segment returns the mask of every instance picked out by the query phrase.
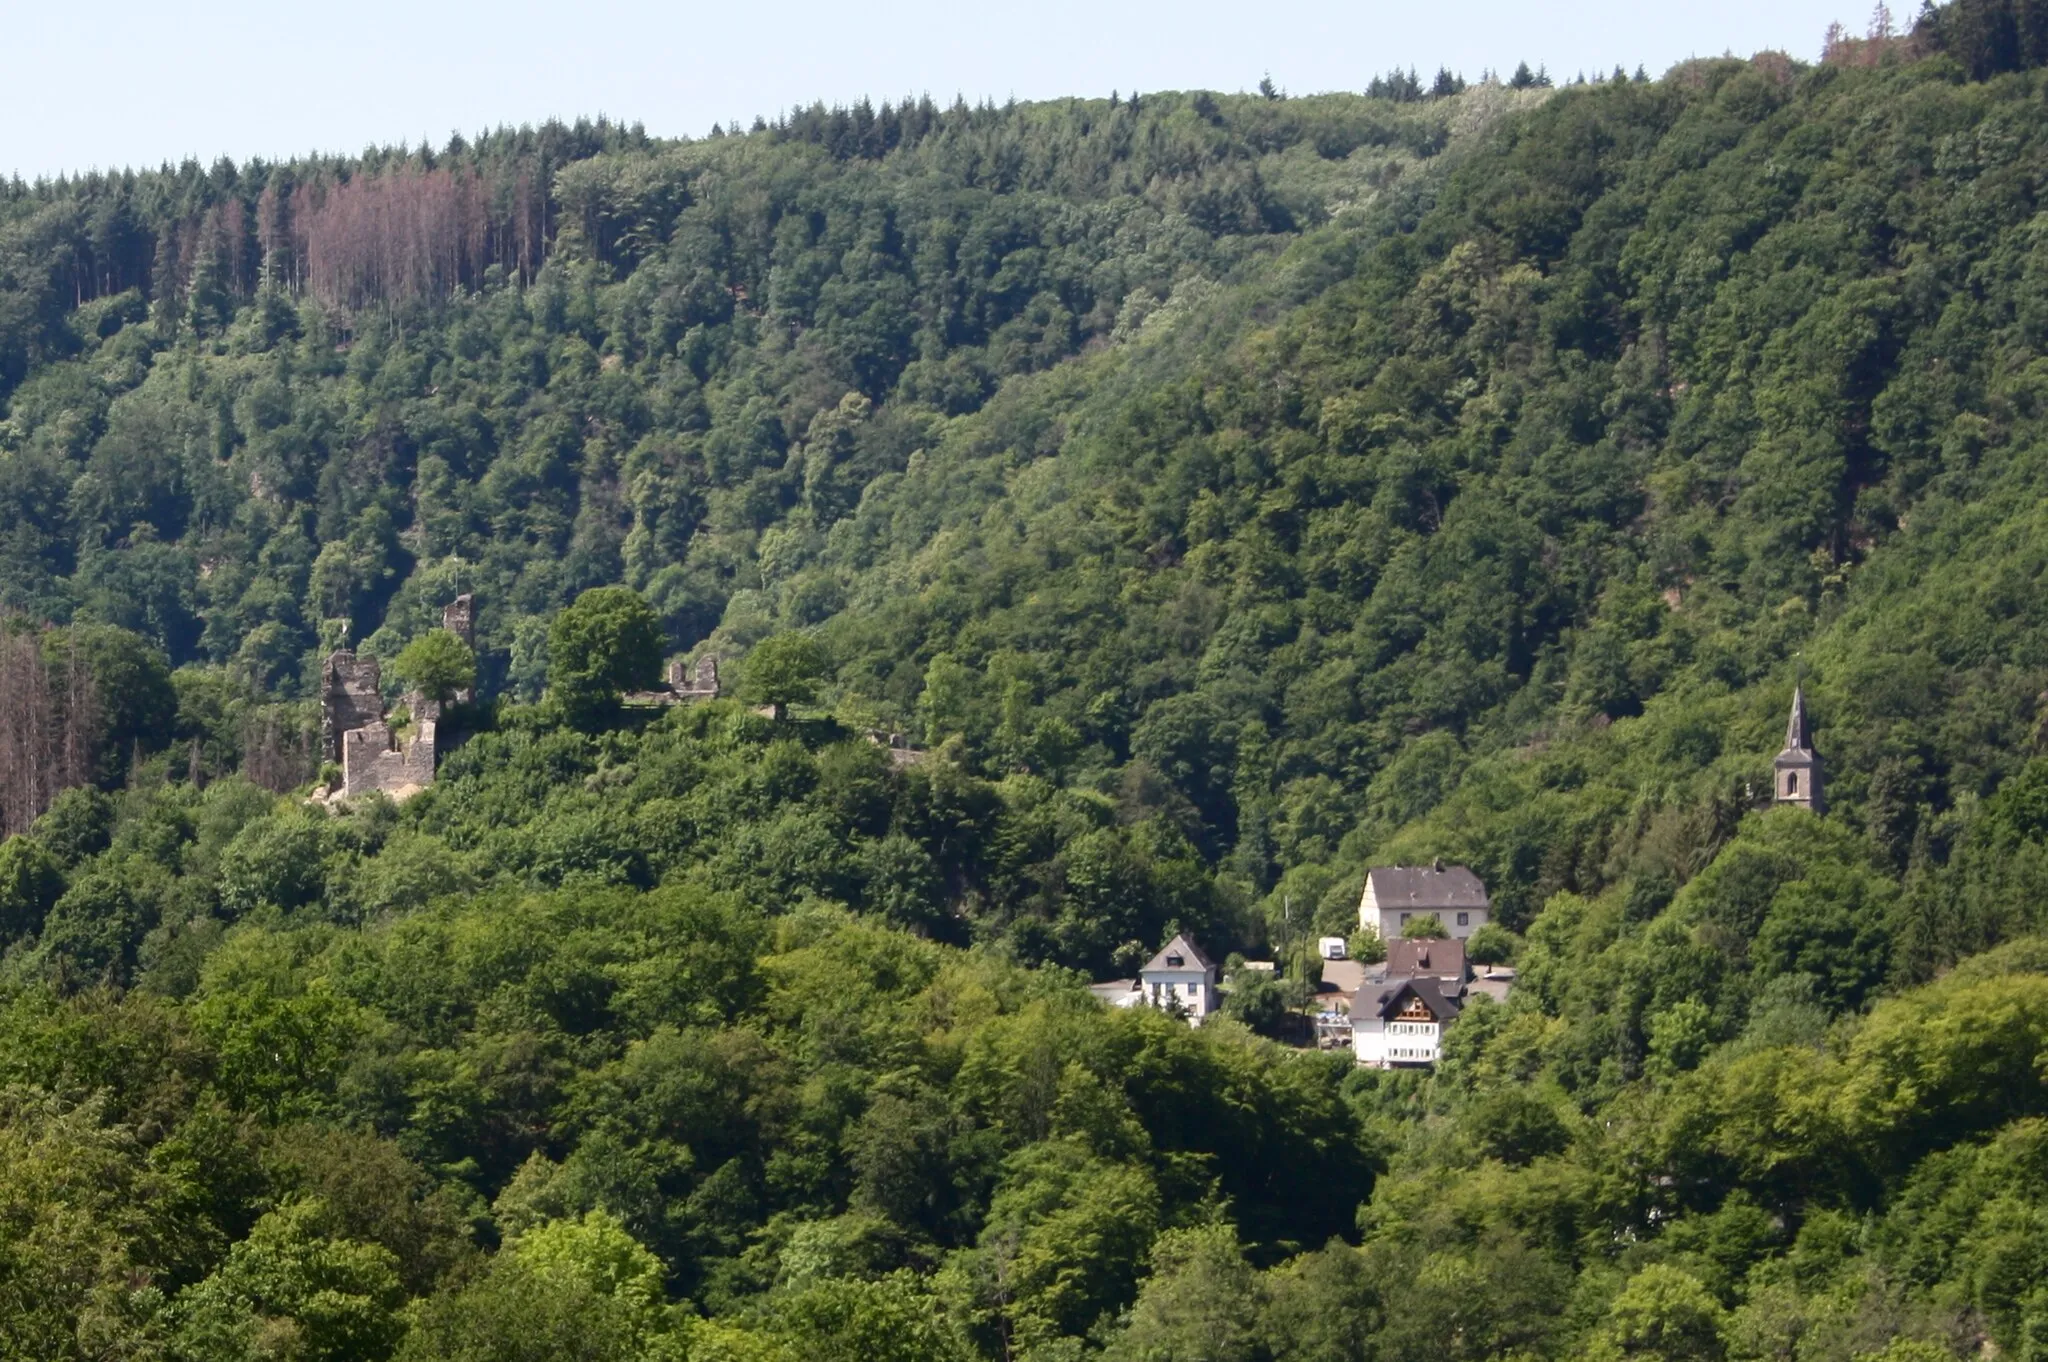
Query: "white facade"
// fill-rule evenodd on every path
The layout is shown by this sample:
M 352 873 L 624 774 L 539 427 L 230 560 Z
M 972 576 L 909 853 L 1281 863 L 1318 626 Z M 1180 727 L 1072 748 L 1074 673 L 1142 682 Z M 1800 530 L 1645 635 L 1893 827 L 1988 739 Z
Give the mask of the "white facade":
M 1141 976 L 1141 988 L 1145 1004 L 1170 1010 L 1176 1004 L 1197 1023 L 1216 1009 L 1218 1001 L 1213 973 L 1201 969 L 1161 970 L 1146 969 Z
M 1371 1067 L 1386 1068 L 1407 1065 L 1433 1065 L 1440 1059 L 1442 1028 L 1439 1022 L 1402 1019 L 1384 1021 L 1375 1016 L 1354 1015 L 1352 1019 L 1353 1044 L 1358 1064 Z
M 1476 905 L 1460 908 L 1432 908 L 1420 905 L 1393 904 L 1383 905 L 1379 902 L 1372 879 L 1368 876 L 1360 903 L 1359 920 L 1361 928 L 1376 931 L 1382 940 L 1396 940 L 1404 937 L 1407 926 L 1412 920 L 1431 915 L 1437 916 L 1451 938 L 1465 940 L 1490 920 L 1490 908 Z
M 1184 1013 L 1192 1024 L 1197 1025 L 1219 1007 L 1218 972 L 1213 962 L 1185 935 L 1178 935 L 1139 971 L 1139 990 L 1143 1004 Z
M 1352 1008 L 1352 1043 L 1358 1065 L 1379 1068 L 1435 1066 L 1440 1057 L 1444 1031 L 1461 1010 L 1454 994 L 1445 994 L 1438 980 L 1427 978 L 1405 978 L 1388 981 L 1370 998 L 1362 996 Z

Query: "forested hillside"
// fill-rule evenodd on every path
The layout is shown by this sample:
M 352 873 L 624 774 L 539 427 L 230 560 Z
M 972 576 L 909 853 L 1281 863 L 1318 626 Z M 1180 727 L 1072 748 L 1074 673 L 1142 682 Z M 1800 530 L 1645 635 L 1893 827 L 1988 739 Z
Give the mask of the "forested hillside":
M 2048 444 L 2048 89 L 2031 5 L 1972 0 L 1813 68 L 1772 54 L 1553 88 L 1382 78 L 1368 95 L 1150 93 L 1007 107 L 820 108 L 690 142 L 597 123 L 287 165 L 200 166 L 0 187 L 0 1352 L 35 1358 L 1186 1360 L 1620 1358 L 1916 1361 L 2048 1351 Z M 1366 866 L 1440 857 L 1485 877 L 1520 975 L 1509 1002 L 1466 1011 L 1437 1073 L 1382 1073 L 1275 1042 L 1277 1003 L 1313 980 L 1312 938 L 1352 930 Z M 438 779 L 411 800 L 321 801 L 320 660 L 343 645 L 384 661 L 386 687 L 459 694 Z M 1085 992 L 1178 932 L 1283 966 L 1201 1030 Z M 1829 778 L 1827 814 L 1763 807 L 1794 679 L 1802 680 Z M 736 698 L 659 710 L 620 705 L 667 657 L 719 657 Z M 478 603 L 476 666 L 437 626 L 459 592 Z

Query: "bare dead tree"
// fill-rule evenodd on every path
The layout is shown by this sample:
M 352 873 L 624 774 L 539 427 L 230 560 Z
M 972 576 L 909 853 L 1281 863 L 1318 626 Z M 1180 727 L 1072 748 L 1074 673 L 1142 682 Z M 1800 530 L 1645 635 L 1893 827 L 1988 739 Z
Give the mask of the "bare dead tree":
M 525 283 L 538 268 L 545 251 L 546 200 L 529 169 L 490 184 L 475 170 L 405 164 L 339 181 L 301 186 L 286 209 L 302 242 L 308 288 L 323 300 L 347 308 L 441 297 L 480 283 L 486 270 L 498 265 Z
M 308 725 L 292 712 L 276 706 L 264 706 L 251 712 L 242 724 L 242 772 L 249 781 L 274 793 L 285 793 L 309 781 L 316 772 L 314 737 Z
M 60 792 L 91 779 L 100 703 L 89 671 L 72 643 L 55 675 L 45 655 L 43 634 L 17 627 L 0 629 L 0 836 L 25 831 Z

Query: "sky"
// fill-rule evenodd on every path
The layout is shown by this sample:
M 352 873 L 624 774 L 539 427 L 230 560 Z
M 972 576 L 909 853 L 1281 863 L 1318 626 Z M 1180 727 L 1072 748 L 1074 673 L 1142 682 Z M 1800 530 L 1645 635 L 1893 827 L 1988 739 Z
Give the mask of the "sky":
M 158 0 L 0 0 L 0 172 L 34 176 L 174 161 L 359 151 L 371 144 L 446 142 L 451 132 L 603 114 L 662 136 L 693 135 L 800 104 L 915 95 L 1019 100 L 1164 89 L 1252 89 L 1264 74 L 1290 93 L 1362 88 L 1375 73 L 1393 68 L 1511 71 L 1521 59 L 1561 77 L 1641 64 L 1654 75 L 1689 57 L 1776 49 L 1812 61 L 1833 19 L 1861 30 L 1867 15 L 1843 12 L 1841 0 L 1727 0 L 1717 5 L 1598 0 L 1567 5 L 1465 0 L 1394 4 L 1383 0 L 1056 0 L 1000 5 L 922 0 L 703 4 L 698 0 L 349 0 L 345 3 Z

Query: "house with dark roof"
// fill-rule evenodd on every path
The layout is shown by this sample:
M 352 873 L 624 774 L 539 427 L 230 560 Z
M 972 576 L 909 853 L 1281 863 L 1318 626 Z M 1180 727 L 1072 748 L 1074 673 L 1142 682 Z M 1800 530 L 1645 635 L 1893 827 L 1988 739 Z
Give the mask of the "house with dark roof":
M 1351 1010 L 1352 1041 L 1358 1064 L 1373 1068 L 1429 1067 L 1440 1059 L 1443 1034 L 1462 1011 L 1459 995 L 1461 987 L 1432 977 L 1394 976 L 1359 994 Z
M 1484 883 L 1469 868 L 1436 863 L 1419 867 L 1375 867 L 1368 872 L 1359 910 L 1360 929 L 1372 930 L 1389 943 L 1402 938 L 1409 923 L 1427 916 L 1436 916 L 1453 939 L 1463 941 L 1490 919 L 1490 903 Z
M 1178 934 L 1139 971 L 1139 989 L 1142 1002 L 1147 1005 L 1184 1013 L 1192 1024 L 1198 1025 L 1219 1006 L 1217 967 L 1193 940 L 1184 934 Z
M 1434 978 L 1460 989 L 1471 975 L 1464 942 L 1456 939 L 1413 938 L 1386 941 L 1387 956 L 1384 975 L 1389 978 L 1410 976 Z

